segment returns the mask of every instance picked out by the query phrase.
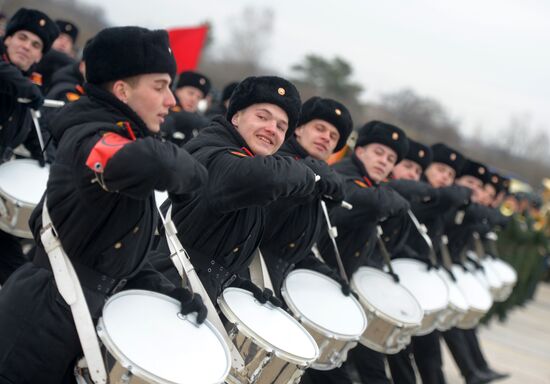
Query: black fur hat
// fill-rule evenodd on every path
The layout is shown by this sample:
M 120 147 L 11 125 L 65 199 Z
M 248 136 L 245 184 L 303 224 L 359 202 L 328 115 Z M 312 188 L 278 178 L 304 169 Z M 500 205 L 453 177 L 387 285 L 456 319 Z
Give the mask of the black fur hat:
M 290 82 L 282 78 L 273 76 L 252 77 L 242 80 L 235 89 L 230 99 L 227 114 L 227 118 L 230 122 L 235 113 L 253 104 L 266 103 L 277 105 L 287 113 L 288 121 L 288 129 L 286 133 L 287 138 L 294 132 L 300 115 L 301 105 L 301 101 L 299 93 L 295 86 Z
M 69 35 L 74 43 L 76 42 L 78 36 L 79 30 L 77 26 L 73 23 L 68 21 L 58 19 L 54 22 L 57 24 L 61 34 L 62 33 Z
M 335 148 L 334 152 L 336 152 L 343 148 L 353 128 L 353 124 L 351 116 L 347 108 L 342 104 L 332 99 L 325 99 L 318 97 L 312 97 L 305 102 L 302 106 L 300 118 L 297 125 L 300 126 L 307 123 L 312 120 L 317 119 L 323 120 L 334 125 L 340 134 L 340 138 Z
M 197 72 L 191 71 L 185 71 L 180 74 L 176 85 L 176 89 L 181 87 L 188 86 L 194 87 L 202 91 L 205 98 L 207 96 L 210 90 L 211 86 L 209 79 L 205 76 Z
M 165 30 L 149 30 L 141 27 L 128 26 L 108 28 L 101 31 L 85 46 L 83 57 L 86 63 L 86 78 L 89 83 L 96 84 L 101 84 L 142 74 L 161 73 L 167 73 L 174 79 L 176 71 L 176 63 L 169 44 L 168 35 Z
M 438 162 L 443 163 L 449 166 L 454 169 L 457 175 L 461 172 L 463 165 L 464 167 L 465 160 L 464 156 L 459 152 L 452 148 L 442 143 L 436 143 L 431 146 L 432 151 L 433 155 L 432 159 L 432 163 Z
M 425 171 L 432 161 L 433 154 L 431 148 L 423 144 L 413 140 L 409 138 L 409 149 L 405 157 L 405 158 L 414 162 L 420 165 L 423 171 Z
M 13 35 L 16 31 L 25 30 L 31 32 L 39 36 L 43 43 L 42 54 L 46 53 L 50 49 L 53 42 L 59 35 L 59 28 L 46 14 L 40 11 L 32 9 L 20 8 L 12 17 L 7 24 L 4 39 L 9 36 Z
M 491 174 L 490 173 L 486 166 L 478 162 L 473 161 L 468 159 L 466 159 L 461 171 L 458 177 L 467 176 L 472 176 L 480 180 L 485 184 L 489 182 Z
M 231 82 L 224 87 L 222 92 L 222 96 L 221 98 L 222 102 L 229 100 L 233 92 L 239 83 L 237 82 Z
M 403 130 L 393 125 L 374 120 L 366 124 L 358 130 L 358 135 L 356 145 L 356 147 L 363 146 L 372 143 L 379 143 L 388 146 L 396 152 L 397 156 L 396 165 L 404 158 L 408 151 L 409 147 L 408 138 Z

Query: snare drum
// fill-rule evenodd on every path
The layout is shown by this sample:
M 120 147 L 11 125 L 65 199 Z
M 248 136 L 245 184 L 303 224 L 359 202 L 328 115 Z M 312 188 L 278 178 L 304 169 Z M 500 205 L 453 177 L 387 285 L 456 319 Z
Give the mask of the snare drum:
M 245 366 L 243 370 L 232 369 L 227 379 L 227 383 L 236 384 L 252 383 L 261 384 L 277 384 L 298 383 L 305 370 L 319 357 L 319 350 L 315 341 L 302 325 L 289 314 L 280 308 L 275 307 L 269 303 L 262 305 L 253 296 L 251 292 L 238 288 L 231 287 L 224 290 L 218 299 L 219 307 L 230 323 L 228 332 L 245 362 Z
M 494 270 L 501 279 L 503 284 L 502 290 L 498 294 L 495 300 L 501 302 L 507 300 L 511 294 L 515 285 L 517 282 L 517 273 L 513 267 L 504 260 L 497 258 L 487 260 L 489 260 Z
M 421 327 L 416 331 L 415 335 L 425 335 L 431 333 L 438 326 L 439 317 L 444 315 L 449 303 L 449 290 L 446 283 L 440 276 L 435 269 L 429 269 L 425 263 L 414 259 L 400 258 L 391 261 L 394 272 L 399 276 L 400 283 L 410 291 L 418 301 L 424 312 L 424 316 L 422 320 Z
M 446 283 L 449 290 L 449 304 L 443 315 L 438 319 L 437 329 L 441 331 L 445 331 L 455 326 L 466 314 L 469 308 L 468 303 L 464 295 L 460 290 L 455 281 L 452 280 L 449 273 L 441 267 L 436 271 Z
M 339 367 L 347 358 L 348 351 L 356 346 L 367 325 L 367 318 L 358 300 L 352 295 L 346 296 L 342 293 L 340 284 L 328 277 L 320 273 L 305 269 L 298 269 L 289 273 L 285 280 L 281 289 L 282 296 L 293 314 L 304 326 L 313 337 L 319 346 L 319 358 L 310 366 L 318 370 L 329 370 Z
M 493 298 L 498 295 L 503 286 L 502 282 L 500 278 L 493 269 L 491 265 L 484 259 L 480 261 L 479 260 L 476 255 L 474 259 L 483 267 L 483 269 L 477 268 L 472 261 L 466 261 L 465 265 L 469 271 L 473 273 L 488 290 Z M 471 255 L 473 253 L 470 251 L 466 251 Z
M 41 167 L 37 161 L 29 159 L 19 159 L 0 164 L 0 229 L 15 236 L 25 238 L 32 239 L 33 236 L 28 224 L 31 213 L 39 202 L 46 189 L 49 173 L 49 166 Z
M 453 265 L 452 268 L 453 275 L 455 276 L 457 285 L 468 302 L 469 309 L 465 316 L 457 323 L 456 327 L 463 329 L 470 329 L 475 327 L 483 316 L 488 312 L 492 305 L 493 301 L 489 291 L 472 273 L 465 271 L 461 266 Z
M 180 303 L 176 300 L 156 292 L 137 290 L 127 290 L 112 296 L 106 303 L 97 326 L 97 332 L 108 352 L 115 359 L 115 363 L 109 374 L 109 382 L 134 384 L 151 383 L 171 384 L 204 383 L 223 383 L 231 367 L 230 352 L 218 331 L 207 320 L 201 325 L 197 327 L 195 314 L 184 316 L 179 313 Z
M 395 282 L 391 276 L 380 270 L 369 267 L 360 267 L 354 274 L 351 281 L 351 286 L 357 293 L 367 316 L 368 322 L 366 330 L 361 336 L 360 343 L 376 351 L 387 354 L 395 354 L 404 348 L 410 343 L 411 337 L 420 326 L 423 316 L 422 308 L 411 292 L 402 285 Z

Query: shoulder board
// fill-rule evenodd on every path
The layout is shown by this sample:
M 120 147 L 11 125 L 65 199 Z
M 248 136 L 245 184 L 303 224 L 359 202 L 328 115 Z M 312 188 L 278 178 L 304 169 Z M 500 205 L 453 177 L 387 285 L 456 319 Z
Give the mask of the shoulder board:
M 119 150 L 132 141 L 122 136 L 112 132 L 106 132 L 93 147 L 86 161 L 86 165 L 93 171 L 97 173 L 103 173 L 104 170 L 108 162 Z

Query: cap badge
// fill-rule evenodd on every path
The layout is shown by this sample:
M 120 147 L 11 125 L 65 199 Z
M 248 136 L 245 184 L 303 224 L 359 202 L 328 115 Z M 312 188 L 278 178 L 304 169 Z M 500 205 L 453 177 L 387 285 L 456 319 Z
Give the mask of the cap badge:
M 495 183 L 499 182 L 498 181 L 498 178 L 495 176 L 492 177 L 492 182 Z
M 399 134 L 397 132 L 393 132 L 392 135 L 392 139 L 396 141 L 397 140 L 399 139 Z
M 340 116 L 342 113 L 340 109 L 336 108 L 335 111 L 336 115 Z
M 207 81 L 203 78 L 200 78 L 199 83 L 202 85 L 204 85 L 206 82 Z
M 419 154 L 418 152 L 419 158 L 423 158 L 425 156 L 425 152 L 423 150 L 419 150 Z
M 72 29 L 72 25 L 68 24 L 65 26 L 65 30 L 67 31 L 71 31 Z
M 483 167 L 479 167 L 478 171 L 480 175 L 481 173 L 481 175 L 485 174 L 485 168 Z
M 43 27 L 46 25 L 46 20 L 44 19 L 40 19 L 39 21 L 39 25 Z
M 284 96 L 286 92 L 284 88 L 280 87 L 279 89 L 278 87 L 278 93 L 279 95 Z
M 451 153 L 450 155 L 450 159 L 453 161 L 455 161 L 457 157 L 456 153 Z
M 172 51 L 170 47 L 168 47 L 168 51 L 171 55 L 172 53 Z

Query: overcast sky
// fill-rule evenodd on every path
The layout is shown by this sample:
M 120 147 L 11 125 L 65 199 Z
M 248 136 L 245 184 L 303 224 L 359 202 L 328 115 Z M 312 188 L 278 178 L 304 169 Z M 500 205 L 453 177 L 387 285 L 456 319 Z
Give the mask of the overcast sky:
M 245 6 L 268 7 L 274 11 L 275 23 L 264 60 L 283 75 L 288 74 L 291 65 L 300 61 L 309 52 L 331 58 L 337 55 L 349 61 L 355 70 L 355 78 L 366 90 L 363 96 L 364 101 L 376 101 L 380 94 L 395 91 L 405 87 L 413 88 L 418 94 L 435 98 L 445 106 L 452 116 L 461 119 L 463 132 L 471 137 L 482 126 L 485 135 L 495 136 L 507 123 L 511 115 L 530 115 L 535 129 L 550 131 L 550 0 L 467 0 L 445 1 L 427 0 L 341 1 L 321 0 L 314 1 L 212 0 L 185 1 L 165 0 L 142 1 L 130 0 L 79 0 L 105 8 L 108 21 L 114 25 L 139 25 L 151 28 L 167 28 L 177 26 L 194 26 L 208 19 L 214 26 L 215 39 L 220 45 L 226 40 L 232 19 L 240 21 L 239 15 Z

